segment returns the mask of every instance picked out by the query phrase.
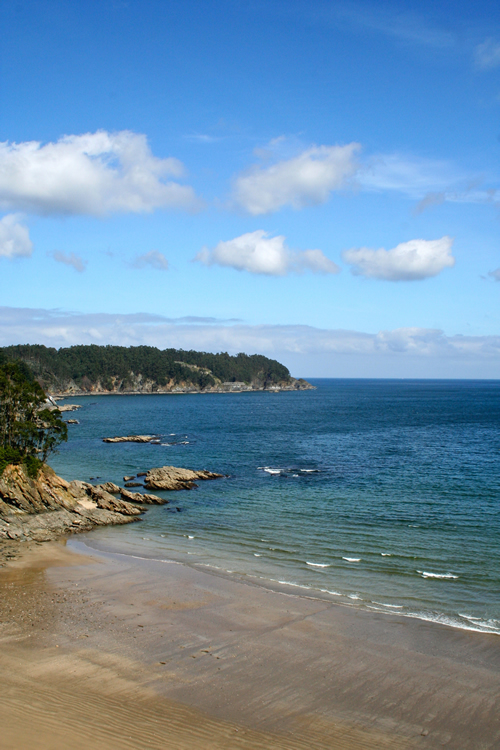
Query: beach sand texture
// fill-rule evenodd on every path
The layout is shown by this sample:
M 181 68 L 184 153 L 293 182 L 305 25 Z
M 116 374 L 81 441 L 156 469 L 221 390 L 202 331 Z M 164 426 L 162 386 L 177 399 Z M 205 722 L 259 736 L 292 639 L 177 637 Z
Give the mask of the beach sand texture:
M 81 540 L 38 545 L 0 572 L 0 670 L 2 690 L 0 705 L 1 746 L 4 750 L 82 748 L 121 750 L 141 748 L 197 749 L 206 748 L 302 748 L 344 750 L 424 748 L 491 749 L 500 747 L 500 640 L 497 636 L 465 631 L 417 620 L 351 609 L 330 602 L 267 589 L 175 563 L 139 559 L 91 550 Z

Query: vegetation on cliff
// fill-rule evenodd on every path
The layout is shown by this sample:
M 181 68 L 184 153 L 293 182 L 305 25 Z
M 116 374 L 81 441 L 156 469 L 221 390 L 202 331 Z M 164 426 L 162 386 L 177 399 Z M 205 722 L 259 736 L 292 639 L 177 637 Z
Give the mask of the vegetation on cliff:
M 67 427 L 60 417 L 60 411 L 46 408 L 46 397 L 44 391 L 23 362 L 4 362 L 0 364 L 0 476 L 9 464 L 23 464 L 30 476 L 35 476 L 43 463 L 62 441 L 67 440 Z
M 258 383 L 265 388 L 281 382 L 291 382 L 289 370 L 278 362 L 261 355 L 247 355 L 242 353 L 232 356 L 226 353 L 213 354 L 209 353 L 171 349 L 160 350 L 154 347 L 144 346 L 132 347 L 85 345 L 58 349 L 37 345 L 18 345 L 0 349 L 0 354 L 10 361 L 20 361 L 29 367 L 42 387 L 52 392 L 65 391 L 70 383 L 76 385 L 81 391 L 90 391 L 98 384 L 102 390 L 133 390 L 139 377 L 144 381 L 151 381 L 153 389 L 181 384 L 201 389 L 212 387 L 224 382 Z

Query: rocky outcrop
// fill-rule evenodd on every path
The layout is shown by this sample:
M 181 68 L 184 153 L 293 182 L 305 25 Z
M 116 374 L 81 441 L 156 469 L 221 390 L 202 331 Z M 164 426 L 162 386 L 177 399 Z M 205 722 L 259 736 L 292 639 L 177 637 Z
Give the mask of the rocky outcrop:
M 96 526 L 128 523 L 139 519 L 145 508 L 138 506 L 167 504 L 168 500 L 153 494 L 130 492 L 111 482 L 96 485 L 76 480 L 68 482 L 60 477 L 47 465 L 43 465 L 35 479 L 29 477 L 23 466 L 9 465 L 0 477 L 0 566 L 7 559 L 16 555 L 18 542 L 39 542 L 51 540 L 63 535 L 92 530 Z M 145 485 L 148 489 L 171 490 L 191 489 L 196 486 L 195 481 L 220 478 L 224 475 L 204 470 L 196 471 L 168 466 L 141 473 L 146 479 Z
M 96 486 L 96 487 L 105 491 L 112 494 L 118 494 L 121 492 L 121 488 L 117 485 L 112 482 L 108 482 L 101 484 Z
M 121 498 L 126 501 L 133 503 L 146 504 L 154 504 L 159 505 L 168 504 L 169 502 L 167 499 L 161 498 L 155 495 L 136 492 L 134 493 L 122 488 L 121 493 Z
M 149 489 L 168 490 L 193 489 L 197 480 L 209 480 L 223 477 L 224 475 L 204 470 L 197 471 L 169 466 L 153 469 L 147 472 L 145 483 L 145 487 Z
M 35 479 L 29 478 L 22 466 L 7 466 L 0 479 L 0 558 L 1 560 L 2 542 L 10 540 L 23 541 L 46 541 L 64 534 L 90 530 L 97 526 L 128 523 L 138 519 L 142 511 L 137 506 L 115 497 L 104 489 L 79 481 L 68 482 L 57 476 L 49 466 L 44 465 Z

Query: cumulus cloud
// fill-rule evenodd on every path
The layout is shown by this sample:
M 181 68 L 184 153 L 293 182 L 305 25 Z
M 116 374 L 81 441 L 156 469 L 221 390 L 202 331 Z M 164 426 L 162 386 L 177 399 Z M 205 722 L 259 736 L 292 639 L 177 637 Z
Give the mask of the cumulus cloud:
M 298 209 L 326 202 L 331 192 L 345 186 L 356 170 L 355 156 L 360 148 L 359 144 L 353 143 L 343 146 L 312 146 L 293 158 L 282 160 L 268 166 L 257 165 L 236 177 L 233 188 L 233 200 L 236 205 L 253 215 L 259 215 L 274 212 L 286 206 Z
M 64 264 L 69 266 L 73 268 L 76 272 L 81 272 L 85 271 L 88 261 L 84 260 L 73 252 L 66 254 L 60 251 L 53 251 L 50 255 L 56 262 Z
M 152 154 L 145 135 L 124 131 L 113 133 L 99 131 L 94 133 L 64 136 L 57 141 L 43 145 L 39 142 L 0 143 L 0 206 L 7 210 L 21 210 L 44 215 L 60 214 L 101 216 L 115 212 L 148 212 L 158 208 L 192 210 L 200 208 L 200 202 L 191 187 L 168 178 L 181 178 L 185 170 L 182 163 L 174 158 L 159 159 Z
M 207 265 L 219 265 L 253 273 L 278 276 L 283 276 L 291 272 L 299 273 L 307 270 L 316 273 L 336 274 L 340 272 L 339 267 L 318 249 L 301 251 L 294 251 L 286 245 L 284 236 L 271 237 L 263 230 L 258 230 L 253 232 L 244 234 L 231 240 L 219 242 L 214 249 L 203 248 L 194 260 L 198 261 Z
M 454 266 L 455 260 L 451 254 L 453 239 L 447 236 L 437 240 L 426 240 L 418 239 L 403 243 L 390 250 L 382 248 L 376 250 L 368 248 L 354 248 L 343 252 L 342 256 L 345 262 L 352 266 L 352 274 L 392 281 L 407 281 L 420 280 L 435 276 L 445 268 Z
M 414 327 L 369 333 L 349 330 L 322 329 L 303 325 L 244 325 L 239 322 L 218 320 L 211 318 L 187 318 L 173 319 L 151 314 L 83 314 L 54 310 L 0 307 L 0 346 L 28 342 L 57 347 L 92 343 L 128 346 L 147 345 L 162 348 L 171 347 L 215 352 L 219 351 L 261 353 L 279 360 L 286 364 L 296 376 L 353 377 L 500 377 L 500 336 L 447 336 L 442 330 Z
M 149 266 L 157 270 L 168 270 L 169 265 L 167 259 L 161 252 L 153 250 L 141 256 L 137 257 L 133 263 L 133 267 L 140 269 Z
M 33 245 L 30 239 L 28 228 L 20 223 L 20 217 L 15 214 L 10 214 L 3 217 L 0 221 L 0 257 L 6 257 L 10 259 L 18 257 L 27 257 L 31 256 L 33 249 Z
M 500 65 L 500 42 L 497 41 L 490 37 L 486 39 L 483 43 L 478 45 L 475 50 L 475 61 L 478 68 L 485 69 L 491 69 Z
M 498 268 L 494 270 L 489 272 L 488 275 L 491 277 L 496 281 L 500 282 L 500 268 Z

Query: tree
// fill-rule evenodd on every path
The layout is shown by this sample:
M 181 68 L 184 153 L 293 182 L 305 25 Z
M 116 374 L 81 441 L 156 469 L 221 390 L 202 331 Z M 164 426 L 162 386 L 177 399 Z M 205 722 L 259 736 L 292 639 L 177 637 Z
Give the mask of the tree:
M 67 440 L 67 427 L 58 409 L 50 410 L 46 405 L 46 396 L 38 382 L 34 380 L 29 370 L 24 363 L 10 362 L 0 365 L 0 450 L 3 459 L 2 463 L 8 462 L 21 463 L 31 459 L 31 466 L 36 465 L 37 461 L 45 461 L 61 442 Z

